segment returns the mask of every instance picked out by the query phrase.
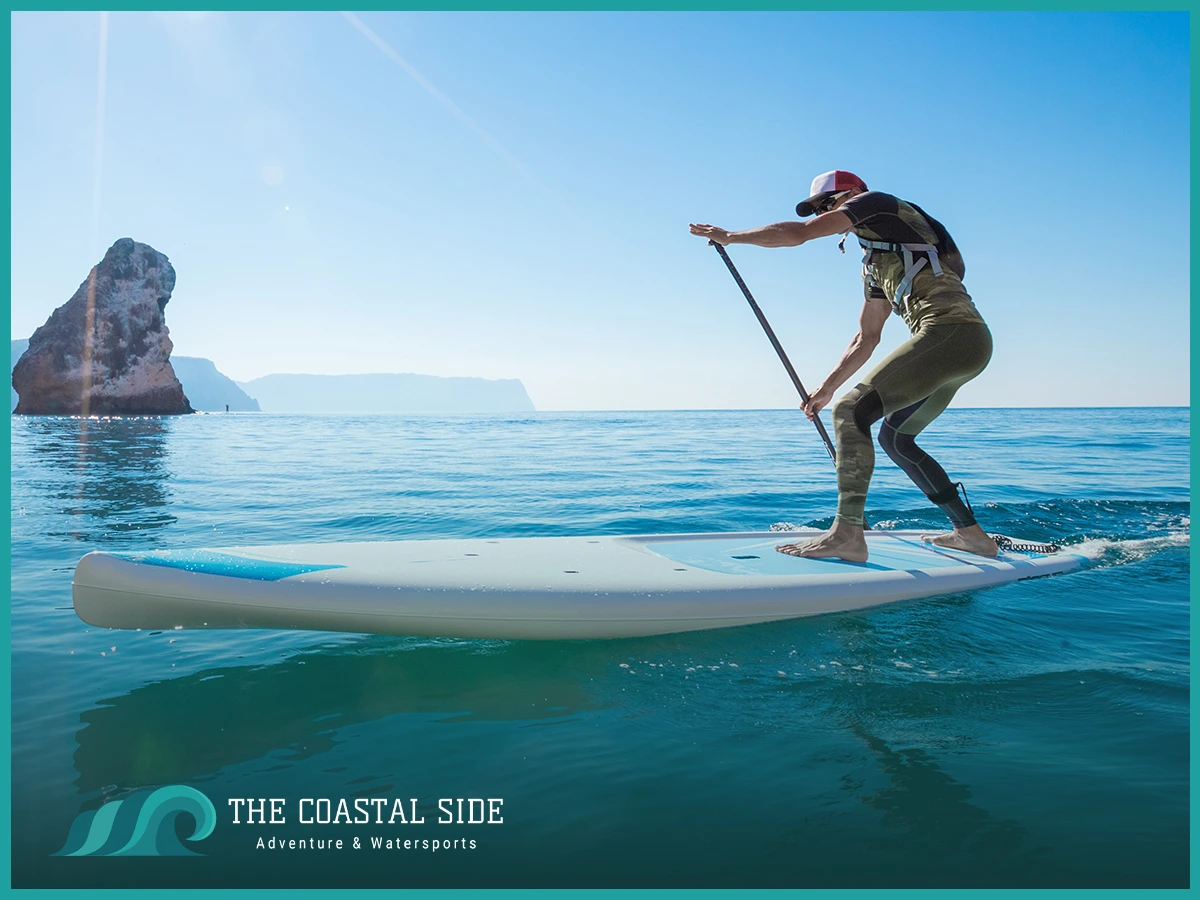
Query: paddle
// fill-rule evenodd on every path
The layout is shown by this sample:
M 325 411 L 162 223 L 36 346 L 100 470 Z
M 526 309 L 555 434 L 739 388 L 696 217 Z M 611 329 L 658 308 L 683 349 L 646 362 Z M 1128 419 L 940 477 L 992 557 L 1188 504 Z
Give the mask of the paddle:
M 787 371 L 803 402 L 808 403 L 809 397 L 789 359 L 768 322 L 723 246 L 710 239 L 709 243 L 716 248 L 750 305 Z M 836 453 L 835 448 L 818 413 L 812 420 L 824 443 L 831 458 L 836 464 Z
M 765 316 L 762 312 L 725 249 L 723 245 L 711 240 L 708 243 L 716 248 L 746 298 L 786 369 L 803 402 L 807 404 L 809 397 L 791 363 Z M 812 420 L 821 437 L 831 458 L 836 465 L 836 451 L 819 415 Z M 864 517 L 863 526 L 865 530 L 872 530 L 869 524 Z

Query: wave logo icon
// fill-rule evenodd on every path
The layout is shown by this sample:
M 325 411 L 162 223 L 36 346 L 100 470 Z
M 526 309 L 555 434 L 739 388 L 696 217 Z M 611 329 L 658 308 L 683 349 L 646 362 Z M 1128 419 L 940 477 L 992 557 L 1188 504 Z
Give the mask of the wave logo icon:
M 144 789 L 119 800 L 107 802 L 97 809 L 79 814 L 73 822 L 65 844 L 54 856 L 202 856 L 180 843 L 175 831 L 175 818 L 182 813 L 190 814 L 195 822 L 194 832 L 187 840 L 191 842 L 203 840 L 213 832 L 216 822 L 216 811 L 208 797 L 195 789 L 182 785 L 173 785 L 154 789 Z

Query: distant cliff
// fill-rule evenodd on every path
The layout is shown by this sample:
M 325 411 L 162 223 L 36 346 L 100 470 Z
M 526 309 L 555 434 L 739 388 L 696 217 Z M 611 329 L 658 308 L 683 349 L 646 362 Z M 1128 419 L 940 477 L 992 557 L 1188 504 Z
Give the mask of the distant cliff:
M 194 409 L 206 411 L 224 411 L 226 405 L 233 411 L 260 411 L 256 400 L 242 391 L 236 383 L 218 371 L 212 361 L 203 358 L 183 357 L 172 357 L 171 361 L 176 374 Z M 18 361 L 29 345 L 29 340 L 11 340 L 11 368 L 15 368 Z M 15 409 L 18 402 L 18 393 L 10 387 L 11 402 L 10 409 Z
M 227 404 L 231 412 L 257 411 L 299 413 L 347 412 L 352 413 L 425 412 L 522 412 L 536 409 L 519 379 L 491 380 L 476 378 L 448 378 L 409 374 L 346 375 L 338 376 L 310 375 L 272 375 L 242 383 L 236 382 L 221 373 L 212 361 L 204 358 L 172 356 L 171 360 L 176 374 L 193 408 L 204 411 L 224 411 Z M 29 340 L 11 340 L 11 365 L 13 369 L 28 346 Z M 16 407 L 19 395 L 12 389 L 10 410 Z
M 250 381 L 236 383 L 259 401 L 264 412 L 314 413 L 471 412 L 522 412 L 536 409 L 519 379 L 490 380 L 481 378 L 445 377 L 408 374 L 327 375 L 273 374 Z
M 204 358 L 173 356 L 171 360 L 175 371 L 193 408 L 204 411 L 224 411 L 227 405 L 231 412 L 260 411 L 260 406 L 257 400 L 247 394 L 231 379 L 219 372 L 212 361 Z

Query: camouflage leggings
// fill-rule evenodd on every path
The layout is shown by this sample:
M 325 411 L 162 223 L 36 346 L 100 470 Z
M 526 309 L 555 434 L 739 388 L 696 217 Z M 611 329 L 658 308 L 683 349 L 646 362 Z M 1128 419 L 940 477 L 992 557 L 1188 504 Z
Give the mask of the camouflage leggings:
M 886 452 L 908 475 L 927 497 L 944 511 L 957 528 L 975 524 L 974 516 L 963 502 L 942 467 L 912 440 L 947 407 L 959 387 L 982 372 L 992 356 L 992 339 L 986 324 L 979 322 L 926 325 L 891 354 L 860 383 L 834 405 L 833 418 L 837 447 L 838 506 L 836 520 L 862 527 L 866 496 L 875 463 L 870 426 L 883 417 L 879 440 Z

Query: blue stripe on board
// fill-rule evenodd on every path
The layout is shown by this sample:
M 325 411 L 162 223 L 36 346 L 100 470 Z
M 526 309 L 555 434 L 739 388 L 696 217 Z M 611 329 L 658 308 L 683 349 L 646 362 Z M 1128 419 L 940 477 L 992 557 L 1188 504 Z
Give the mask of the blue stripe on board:
M 345 568 L 341 565 L 303 564 L 280 561 L 263 560 L 206 550 L 183 550 L 179 551 L 153 551 L 146 553 L 115 553 L 111 555 L 136 563 L 180 569 L 196 573 L 264 581 L 275 581 L 292 576 L 330 569 Z

